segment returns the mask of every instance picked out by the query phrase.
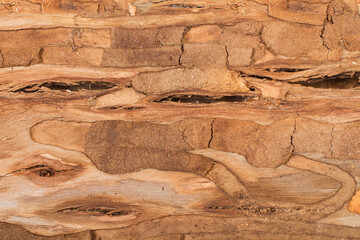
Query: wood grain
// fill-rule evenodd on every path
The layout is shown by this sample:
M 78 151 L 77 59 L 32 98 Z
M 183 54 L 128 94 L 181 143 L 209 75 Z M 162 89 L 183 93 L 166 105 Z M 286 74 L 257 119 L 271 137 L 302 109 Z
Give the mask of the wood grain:
M 359 188 L 360 176 L 359 149 L 360 111 L 359 84 L 360 70 L 360 24 L 359 5 L 356 0 L 266 1 L 205 0 L 201 1 L 176 0 L 42 1 L 17 0 L 0 3 L 0 222 L 0 233 L 4 239 L 41 239 L 45 236 L 55 239 L 274 239 L 359 239 L 360 219 Z

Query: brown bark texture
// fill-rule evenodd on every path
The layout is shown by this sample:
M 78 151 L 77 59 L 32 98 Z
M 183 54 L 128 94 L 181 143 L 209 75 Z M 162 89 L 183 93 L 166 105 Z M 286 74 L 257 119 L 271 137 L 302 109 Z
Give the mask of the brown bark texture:
M 162 240 L 223 239 L 360 239 L 360 66 L 360 0 L 354 0 L 46 0 L 2 0 L 0 7 L 0 239 L 157 239 Z

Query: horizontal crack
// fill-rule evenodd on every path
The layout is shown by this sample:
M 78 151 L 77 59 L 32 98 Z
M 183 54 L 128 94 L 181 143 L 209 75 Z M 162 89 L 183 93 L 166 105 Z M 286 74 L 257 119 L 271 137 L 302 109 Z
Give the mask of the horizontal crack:
M 201 104 L 205 104 L 223 102 L 243 102 L 247 100 L 252 98 L 254 96 L 244 95 L 239 95 L 219 96 L 210 96 L 206 95 L 190 94 L 178 94 L 174 95 L 171 95 L 161 99 L 153 100 L 153 102 L 159 102 L 157 103 L 167 102 L 190 103 Z
M 132 213 L 133 213 L 133 211 L 121 210 L 110 208 L 97 207 L 95 208 L 85 208 L 81 206 L 77 206 L 75 207 L 71 207 L 59 210 L 56 212 L 66 213 L 77 212 L 81 213 L 94 214 L 100 214 L 110 216 L 117 216 L 128 215 Z

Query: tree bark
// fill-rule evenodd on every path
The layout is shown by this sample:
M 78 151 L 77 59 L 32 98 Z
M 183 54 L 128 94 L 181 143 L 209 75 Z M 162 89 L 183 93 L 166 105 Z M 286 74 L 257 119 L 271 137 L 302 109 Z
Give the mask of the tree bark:
M 277 0 L 232 1 L 228 0 L 182 1 L 177 0 L 153 1 L 78 1 L 56 0 L 6 2 L 0 6 L 0 156 L 0 232 L 4 239 L 24 238 L 29 239 L 122 239 L 344 239 L 360 237 L 360 194 L 357 190 L 360 177 L 360 43 L 360 27 L 359 4 L 356 0 L 310 1 Z

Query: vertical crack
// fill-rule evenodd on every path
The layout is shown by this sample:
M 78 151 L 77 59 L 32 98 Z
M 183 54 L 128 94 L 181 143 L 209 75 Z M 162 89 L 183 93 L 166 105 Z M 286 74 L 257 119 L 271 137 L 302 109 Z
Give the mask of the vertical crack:
M 44 49 L 45 48 L 41 47 L 38 54 L 38 63 L 43 63 L 43 57 Z
M 229 58 L 229 54 L 227 46 L 225 44 L 226 58 L 226 63 L 227 69 L 230 69 L 229 63 L 229 59 L 227 58 Z
M 41 47 L 39 50 L 38 55 L 37 53 L 37 58 L 33 58 L 29 60 L 28 64 L 25 66 L 30 66 L 35 64 L 39 64 L 43 63 L 43 57 L 44 47 Z
M 211 134 L 208 144 L 208 148 L 210 148 L 211 143 L 213 139 L 213 130 L 215 119 L 213 119 L 213 121 L 211 123 Z
M 269 47 L 271 46 L 268 46 L 263 38 L 263 34 L 264 26 L 262 26 L 259 34 L 259 38 L 260 42 L 264 47 L 266 50 L 275 55 L 276 55 L 278 54 L 274 54 L 271 48 Z
M 328 51 L 331 50 L 329 46 L 327 46 L 326 42 L 325 44 L 325 40 L 324 33 L 325 35 L 325 30 L 327 23 L 333 24 L 332 14 L 331 16 L 330 12 L 330 8 L 332 4 L 335 1 L 330 1 L 327 7 L 326 13 L 326 17 L 325 17 L 321 31 L 320 37 L 322 40 L 322 44 Z
M 295 118 L 294 121 L 294 126 L 293 131 L 290 137 L 290 143 L 292 148 L 290 158 L 293 156 L 294 156 L 295 151 L 295 147 L 293 142 L 295 133 L 296 133 L 297 125 L 297 118 Z
M 0 58 L 1 62 L 1 67 L 4 67 L 5 65 L 5 60 L 2 52 L 0 49 L 0 56 L 1 60 Z
M 330 150 L 330 158 L 333 158 L 333 141 L 334 135 L 333 134 L 335 126 L 335 124 L 331 124 L 333 125 L 331 131 L 330 147 L 330 148 L 329 152 Z
M 203 176 L 206 177 L 213 171 L 216 165 L 216 164 L 214 161 L 212 164 Z M 213 180 L 211 179 L 207 178 L 210 180 Z
M 77 29 L 79 28 L 74 28 L 71 33 L 70 40 L 68 42 L 71 47 L 74 53 L 75 52 L 78 50 L 79 46 L 78 47 L 75 43 L 75 38 L 82 38 L 82 34 L 81 30 Z
M 91 240 L 96 240 L 96 234 L 94 230 L 90 230 L 90 235 L 91 239 L 90 237 Z
M 181 41 L 181 53 L 178 60 L 178 65 L 181 66 L 182 66 L 181 59 L 184 53 L 184 38 L 187 32 L 191 29 L 190 27 L 186 27 L 183 32 L 182 34 Z
M 97 7 L 97 13 L 101 13 L 101 5 L 103 1 L 100 1 Z
M 322 45 L 328 50 L 331 50 L 329 46 L 327 46 L 327 44 L 325 42 L 325 35 L 324 37 L 325 32 L 325 28 L 328 21 L 327 18 L 325 18 L 322 29 L 321 30 L 320 37 L 322 41 Z

